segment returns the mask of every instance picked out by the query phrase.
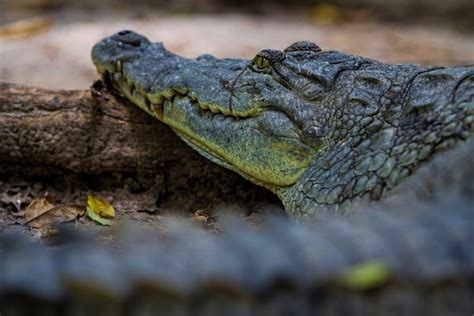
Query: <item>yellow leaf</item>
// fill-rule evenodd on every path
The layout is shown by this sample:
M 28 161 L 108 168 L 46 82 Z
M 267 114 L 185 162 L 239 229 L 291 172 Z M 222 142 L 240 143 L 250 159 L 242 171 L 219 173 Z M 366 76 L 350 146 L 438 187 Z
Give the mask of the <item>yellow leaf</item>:
M 88 198 L 87 204 L 87 208 L 89 209 L 96 214 L 104 218 L 114 218 L 115 216 L 115 210 L 112 205 L 109 204 L 106 200 L 89 195 Z
M 323 3 L 315 6 L 312 11 L 313 20 L 316 24 L 323 25 L 332 25 L 338 23 L 341 19 L 341 12 L 337 6 L 330 4 Z
M 343 279 L 343 283 L 347 286 L 353 289 L 364 290 L 376 287 L 386 282 L 391 276 L 391 270 L 383 262 L 377 261 L 372 261 L 356 266 L 352 268 L 344 275 Z

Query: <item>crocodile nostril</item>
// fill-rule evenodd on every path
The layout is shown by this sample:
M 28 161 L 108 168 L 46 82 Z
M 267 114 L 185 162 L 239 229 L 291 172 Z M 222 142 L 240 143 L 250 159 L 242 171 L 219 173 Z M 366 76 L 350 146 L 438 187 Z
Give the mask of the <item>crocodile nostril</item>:
M 115 40 L 120 42 L 126 44 L 136 47 L 139 47 L 142 43 L 142 37 L 130 30 L 123 30 L 119 32 L 114 36 Z
M 123 47 L 128 47 L 130 46 L 140 48 L 147 46 L 150 44 L 149 40 L 145 37 L 138 34 L 131 30 L 121 30 L 110 37 L 111 41 L 119 45 L 126 45 Z

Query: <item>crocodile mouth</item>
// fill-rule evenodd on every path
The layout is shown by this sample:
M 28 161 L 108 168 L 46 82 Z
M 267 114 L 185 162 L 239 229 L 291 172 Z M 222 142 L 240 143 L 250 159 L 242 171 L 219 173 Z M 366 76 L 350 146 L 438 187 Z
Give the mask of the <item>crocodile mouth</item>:
M 277 188 L 293 185 L 311 161 L 314 154 L 314 150 L 301 142 L 297 134 L 289 135 L 279 133 L 283 126 L 291 127 L 296 130 L 296 126 L 286 114 L 271 107 L 254 106 L 244 112 L 233 111 L 231 106 L 203 103 L 192 90 L 186 88 L 178 89 L 170 88 L 155 92 L 141 86 L 139 78 L 131 78 L 124 67 L 122 61 L 117 61 L 112 65 L 101 68 L 99 72 L 106 86 L 115 90 L 146 112 L 168 125 L 187 143 L 207 158 L 214 162 L 239 173 L 250 181 L 261 185 L 275 192 Z M 278 115 L 280 124 L 278 129 L 270 131 L 262 126 L 273 126 L 271 119 Z M 229 93 L 229 105 L 232 93 Z
M 151 115 L 162 121 L 164 120 L 164 106 L 167 101 L 173 104 L 175 97 L 186 97 L 198 108 L 204 112 L 208 112 L 212 115 L 221 115 L 239 120 L 256 116 L 264 110 L 264 107 L 253 107 L 245 112 L 233 110 L 230 106 L 226 107 L 218 104 L 211 104 L 200 101 L 193 92 L 186 88 L 182 88 L 178 89 L 172 88 L 157 92 L 152 92 L 137 85 L 132 80 L 128 78 L 123 66 L 123 62 L 119 60 L 116 63 L 101 72 L 101 78 L 108 88 L 114 88 L 121 93 L 128 99 L 133 100 L 138 106 Z
M 220 111 L 221 107 L 210 106 L 205 103 L 199 102 L 195 96 L 192 96 L 188 89 L 170 89 L 154 95 L 146 91 L 132 82 L 132 80 L 127 80 L 122 64 L 120 60 L 115 63 L 115 67 L 110 67 L 101 72 L 101 79 L 107 88 L 118 92 L 127 99 L 132 101 L 147 113 L 165 123 L 164 112 L 165 103 L 168 107 L 173 104 L 176 98 L 187 98 L 193 105 L 196 108 L 203 112 L 203 116 L 208 115 L 212 118 L 222 117 L 227 119 L 238 120 L 248 118 L 257 114 L 251 115 L 232 115 L 231 111 Z M 226 165 L 225 167 L 238 172 L 231 164 L 225 163 L 225 157 L 214 151 L 207 144 L 188 134 L 179 130 L 175 130 L 182 139 L 189 145 L 199 151 L 206 157 L 212 161 Z M 248 174 L 246 177 L 255 181 L 259 181 Z
M 109 89 L 117 91 L 124 97 L 129 100 L 131 100 L 143 110 L 162 121 L 163 121 L 163 113 L 164 101 L 167 100 L 163 98 L 162 102 L 156 102 L 152 103 L 147 93 L 138 87 L 130 80 L 128 80 L 124 74 L 122 63 L 121 61 L 116 61 L 115 67 L 111 67 L 101 72 L 101 79 Z M 173 96 L 179 91 L 175 91 L 175 93 L 166 99 L 172 101 Z

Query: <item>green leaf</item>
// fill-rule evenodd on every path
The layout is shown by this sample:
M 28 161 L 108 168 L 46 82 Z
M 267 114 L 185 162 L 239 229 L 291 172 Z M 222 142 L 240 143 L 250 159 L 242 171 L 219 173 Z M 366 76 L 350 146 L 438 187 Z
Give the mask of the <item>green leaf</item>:
M 358 290 L 365 290 L 373 288 L 381 285 L 390 279 L 392 272 L 383 262 L 377 261 L 372 261 L 356 266 L 352 268 L 344 275 L 342 280 L 345 285 L 350 288 Z
M 101 217 L 101 216 L 96 213 L 89 207 L 87 207 L 87 210 L 86 215 L 92 220 L 101 225 L 106 226 L 110 226 L 112 225 L 112 221 Z

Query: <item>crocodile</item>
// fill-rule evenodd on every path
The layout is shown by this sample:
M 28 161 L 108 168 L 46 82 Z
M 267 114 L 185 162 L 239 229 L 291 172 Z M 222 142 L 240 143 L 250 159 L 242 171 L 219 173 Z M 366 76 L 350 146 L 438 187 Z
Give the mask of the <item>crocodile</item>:
M 237 59 L 219 59 L 207 54 L 191 60 L 169 52 L 161 43 L 152 43 L 147 38 L 132 31 L 124 30 L 102 40 L 92 48 L 92 59 L 104 81 L 146 112 L 168 125 L 187 143 L 208 159 L 241 175 L 247 179 L 272 191 L 280 198 L 288 214 L 294 218 L 303 218 L 315 213 L 331 211 L 340 214 L 351 212 L 352 206 L 358 202 L 378 200 L 437 153 L 471 136 L 474 129 L 474 65 L 448 67 L 426 66 L 411 64 L 392 65 L 337 51 L 324 51 L 314 43 L 305 41 L 294 43 L 282 51 L 271 49 L 260 50 L 253 60 Z
M 474 191 L 473 138 L 474 66 L 458 66 L 449 68 L 412 65 L 388 65 L 364 58 L 338 52 L 324 52 L 310 42 L 297 42 L 283 51 L 263 50 L 253 60 L 219 59 L 206 55 L 193 59 L 182 58 L 130 31 L 122 31 L 100 42 L 93 48 L 92 57 L 104 81 L 142 109 L 171 127 L 186 142 L 207 158 L 276 193 L 292 218 L 306 218 L 304 222 L 269 217 L 259 231 L 231 221 L 217 236 L 179 222 L 173 223 L 164 238 L 155 238 L 134 230 L 122 232 L 122 246 L 117 249 L 98 244 L 97 239 L 66 229 L 61 235 L 59 247 L 47 247 L 18 236 L 0 234 L 0 315 L 15 315 L 304 315 L 469 315 L 474 309 L 472 295 L 474 288 L 474 214 L 472 210 Z M 368 205 L 356 202 L 365 199 L 382 201 Z M 348 217 L 336 216 L 346 212 L 355 213 Z
M 121 253 L 97 244 L 96 240 L 75 238 L 55 252 L 42 246 L 17 238 L 4 237 L 0 242 L 0 312 L 4 315 L 237 315 L 401 315 L 470 315 L 474 309 L 472 295 L 474 288 L 474 260 L 472 249 L 474 238 L 468 219 L 473 220 L 471 209 L 450 213 L 443 210 L 407 216 L 394 216 L 394 213 L 377 212 L 355 217 L 351 225 L 341 217 L 325 221 L 325 227 L 315 231 L 314 227 L 279 222 L 261 232 L 243 229 L 234 229 L 217 237 L 204 234 L 202 230 L 186 230 L 182 227 L 174 227 L 176 233 L 169 236 L 173 241 L 152 243 L 149 238 L 137 245 L 132 243 Z

